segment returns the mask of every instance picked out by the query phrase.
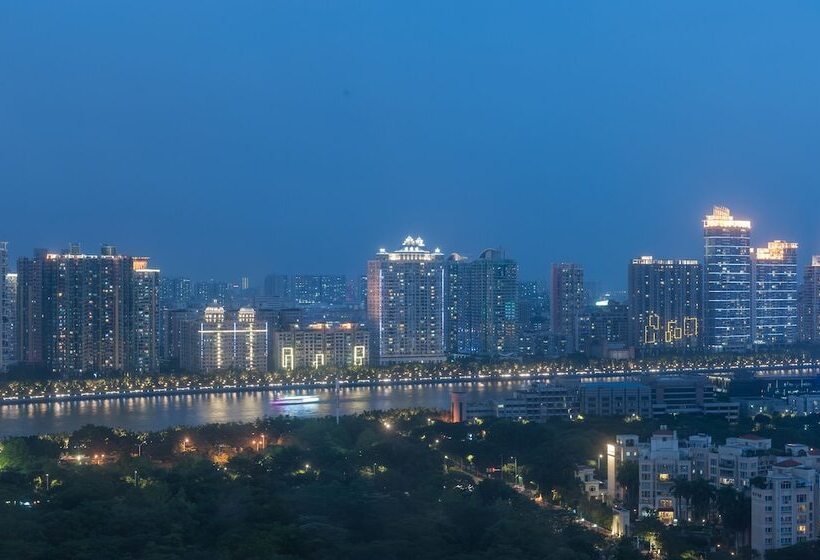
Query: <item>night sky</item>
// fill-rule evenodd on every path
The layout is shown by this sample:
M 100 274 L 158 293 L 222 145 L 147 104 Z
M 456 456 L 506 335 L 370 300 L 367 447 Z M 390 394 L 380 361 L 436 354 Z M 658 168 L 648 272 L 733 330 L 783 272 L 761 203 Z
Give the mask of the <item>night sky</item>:
M 583 2 L 400 2 L 396 1 L 124 2 L 0 2 L 0 239 L 8 240 L 14 258 L 39 246 L 60 249 L 76 239 L 91 253 L 102 243 L 115 243 L 123 253 L 150 255 L 165 274 L 234 279 L 247 274 L 257 284 L 267 272 L 358 273 L 379 247 L 395 248 L 409 232 L 446 251 L 476 255 L 487 246 L 500 246 L 520 261 L 522 278 L 546 278 L 550 262 L 567 259 L 584 264 L 588 277 L 614 289 L 624 288 L 628 259 L 645 253 L 667 258 L 698 258 L 702 255 L 701 219 L 716 202 L 753 221 L 755 245 L 780 237 L 801 242 L 801 262 L 820 250 L 820 5 L 816 2 Z

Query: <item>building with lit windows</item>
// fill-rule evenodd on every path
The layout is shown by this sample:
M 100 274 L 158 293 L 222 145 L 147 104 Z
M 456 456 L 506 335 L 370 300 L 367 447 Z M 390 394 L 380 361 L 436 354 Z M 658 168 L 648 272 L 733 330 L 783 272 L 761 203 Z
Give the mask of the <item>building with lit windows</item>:
M 370 362 L 370 332 L 353 323 L 314 323 L 302 328 L 297 327 L 272 332 L 272 349 L 273 369 L 278 370 L 311 369 L 326 367 L 343 368 L 367 366 Z
M 818 475 L 815 469 L 789 457 L 775 464 L 761 486 L 753 485 L 751 489 L 751 549 L 763 558 L 767 551 L 786 547 L 816 539 L 818 534 L 817 515 L 820 499 L 818 495 Z
M 801 341 L 812 344 L 820 344 L 820 256 L 813 256 L 812 261 L 805 269 L 799 299 L 799 332 Z
M 670 524 L 679 519 L 686 519 L 688 515 L 687 503 L 684 499 L 676 497 L 673 491 L 676 479 L 692 480 L 692 463 L 686 448 L 680 445 L 676 432 L 667 430 L 663 428 L 653 434 L 648 445 L 639 447 L 639 515 L 644 516 L 655 516 L 663 523 Z
M 7 324 L 11 320 L 7 316 L 7 305 L 6 301 L 7 297 L 6 282 L 8 256 L 7 249 L 7 242 L 0 240 L 0 373 L 5 372 L 8 366 L 8 352 L 7 348 L 10 342 L 8 339 Z
M 704 277 L 705 324 L 706 345 L 715 350 L 747 350 L 752 344 L 752 269 L 750 245 L 751 221 L 735 219 L 728 208 L 715 206 L 712 213 L 703 219 L 705 253 L 704 262 Z
M 445 304 L 446 308 L 445 327 L 448 353 L 457 356 L 508 357 L 518 353 L 519 343 L 517 332 L 517 309 L 518 267 L 516 262 L 505 257 L 502 251 L 488 248 L 474 261 L 456 254 L 447 259 L 445 267 Z
M 629 344 L 642 353 L 675 349 L 698 349 L 702 343 L 703 311 L 702 268 L 699 262 L 694 260 L 659 260 L 647 255 L 632 260 L 628 268 Z
M 224 307 L 213 305 L 205 309 L 200 320 L 190 321 L 187 326 L 182 346 L 181 365 L 184 371 L 198 373 L 207 373 L 219 371 L 236 371 L 265 372 L 268 368 L 268 324 L 256 320 L 256 312 L 250 308 L 241 308 L 235 313 L 226 313 Z
M 445 345 L 445 299 L 444 256 L 439 249 L 428 251 L 422 239 L 408 236 L 400 248 L 394 251 L 380 250 L 374 259 L 368 262 L 368 294 L 367 311 L 369 326 L 374 338 L 373 352 L 375 360 L 381 365 L 408 362 L 440 362 L 446 360 Z
M 45 368 L 57 375 L 80 375 L 123 371 L 137 373 L 157 371 L 156 343 L 158 336 L 156 325 L 158 270 L 148 268 L 148 258 L 119 255 L 114 246 L 104 245 L 99 255 L 82 254 L 78 245 L 72 244 L 68 251 L 59 254 L 38 249 L 32 258 L 22 258 L 18 260 L 17 349 L 20 360 L 26 364 Z
M 639 436 L 632 434 L 622 434 L 616 435 L 614 443 L 608 443 L 606 447 L 607 469 L 607 496 L 611 504 L 620 503 L 624 498 L 625 490 L 618 482 L 618 472 L 625 463 L 630 462 L 638 462 L 641 454 L 641 445 L 639 441 Z
M 567 353 L 573 353 L 579 351 L 579 319 L 584 309 L 585 303 L 584 276 L 582 267 L 578 264 L 566 263 L 553 264 L 552 271 L 551 322 L 551 331 L 553 336 L 561 341 L 558 345 Z
M 602 357 L 608 359 L 627 359 L 633 357 L 634 353 L 627 348 L 628 338 L 628 306 L 612 299 L 598 301 L 584 309 L 578 319 L 578 350 L 595 357 Z
M 752 319 L 754 344 L 771 346 L 793 344 L 798 341 L 798 285 L 797 254 L 798 244 L 784 241 L 773 241 L 768 243 L 767 247 L 754 249 L 752 253 L 753 287 L 753 315 Z
M 4 296 L 2 310 L 3 319 L 2 322 L 3 329 L 2 334 L 4 340 L 2 344 L 2 356 L 0 361 L 3 365 L 0 370 L 7 369 L 16 362 L 16 335 L 17 313 L 16 303 L 17 301 L 17 273 L 6 273 L 5 278 Z

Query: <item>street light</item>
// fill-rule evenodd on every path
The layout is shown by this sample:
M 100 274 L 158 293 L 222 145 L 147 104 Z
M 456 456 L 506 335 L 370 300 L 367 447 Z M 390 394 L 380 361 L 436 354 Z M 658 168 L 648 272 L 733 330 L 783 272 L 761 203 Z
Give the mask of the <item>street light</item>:
M 138 457 L 141 457 L 141 452 L 142 446 L 147 445 L 147 443 L 149 442 L 145 441 L 137 444 L 138 450 Z

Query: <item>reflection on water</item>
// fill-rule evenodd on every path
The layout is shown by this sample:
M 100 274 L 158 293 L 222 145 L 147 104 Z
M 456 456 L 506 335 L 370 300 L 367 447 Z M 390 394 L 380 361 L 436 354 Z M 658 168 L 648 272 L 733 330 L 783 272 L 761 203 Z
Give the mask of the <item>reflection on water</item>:
M 272 390 L 252 393 L 164 396 L 131 399 L 88 401 L 7 406 L 0 407 L 0 436 L 37 434 L 72 431 L 86 424 L 95 424 L 141 431 L 157 430 L 177 425 L 195 425 L 239 421 L 251 421 L 262 416 L 289 415 L 304 417 L 320 417 L 336 414 L 336 395 L 332 389 L 281 391 L 280 395 L 314 394 L 320 397 L 320 402 L 307 404 L 277 405 L 272 403 L 275 395 Z M 449 409 L 450 393 L 453 389 L 465 390 L 469 400 L 483 400 L 505 396 L 522 385 L 521 381 L 485 382 L 432 385 L 364 387 L 341 389 L 339 396 L 339 413 L 344 415 L 373 410 L 419 407 Z

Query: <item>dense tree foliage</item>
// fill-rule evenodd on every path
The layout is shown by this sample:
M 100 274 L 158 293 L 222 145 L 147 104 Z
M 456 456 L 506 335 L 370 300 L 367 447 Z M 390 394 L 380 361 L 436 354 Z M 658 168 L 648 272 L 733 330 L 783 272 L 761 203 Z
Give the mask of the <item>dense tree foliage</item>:
M 159 560 L 186 558 L 231 559 L 491 559 L 598 559 L 601 539 L 581 528 L 562 513 L 541 508 L 499 480 L 480 480 L 456 468 L 446 469 L 442 454 L 422 439 L 428 421 L 425 415 L 393 412 L 388 422 L 381 416 L 347 417 L 337 426 L 333 420 L 270 419 L 251 425 L 227 424 L 141 435 L 90 426 L 62 438 L 15 438 L 4 441 L 0 455 L 0 489 L 5 503 L 0 505 L 0 540 L 3 557 L 23 559 L 141 558 Z

